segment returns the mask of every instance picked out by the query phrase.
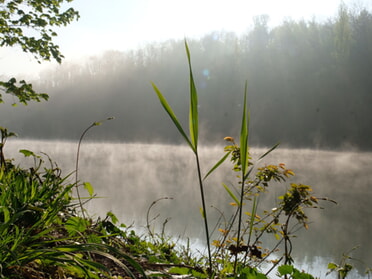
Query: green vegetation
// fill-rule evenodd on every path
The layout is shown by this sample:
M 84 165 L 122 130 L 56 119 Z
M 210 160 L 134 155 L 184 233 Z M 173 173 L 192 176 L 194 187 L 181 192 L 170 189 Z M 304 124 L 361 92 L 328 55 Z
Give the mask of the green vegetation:
M 292 265 L 294 261 L 291 254 L 293 248 L 291 239 L 299 226 L 308 229 L 308 218 L 305 212 L 306 208 L 317 208 L 319 200 L 329 200 L 325 198 L 319 198 L 311 195 L 312 189 L 307 185 L 292 183 L 286 193 L 279 197 L 278 207 L 270 211 L 264 210 L 262 216 L 258 215 L 260 197 L 268 192 L 270 183 L 274 181 L 283 182 L 295 173 L 291 170 L 286 168 L 284 164 L 257 167 L 257 162 L 253 163 L 249 150 L 249 114 L 247 110 L 247 83 L 245 89 L 240 137 L 240 146 L 236 144 L 233 137 L 224 137 L 231 144 L 225 147 L 226 155 L 214 165 L 204 178 L 205 179 L 210 175 L 229 157 L 233 165 L 233 171 L 238 172 L 236 185 L 240 185 L 240 191 L 223 184 L 224 188 L 233 201 L 232 205 L 237 207 L 236 211 L 219 230 L 222 234 L 221 239 L 214 240 L 215 251 L 211 252 L 209 240 L 208 217 L 206 210 L 203 185 L 201 177 L 201 168 L 197 151 L 198 121 L 198 108 L 197 95 L 192 69 L 189 48 L 186 42 L 185 44 L 189 64 L 190 92 L 189 127 L 190 139 L 187 135 L 171 107 L 157 86 L 153 84 L 154 89 L 163 107 L 177 128 L 196 156 L 196 163 L 199 180 L 202 206 L 201 211 L 205 223 L 206 243 L 208 250 L 208 259 L 209 267 L 206 271 L 208 275 L 212 277 L 216 275 L 220 278 L 228 277 L 241 278 L 264 278 L 279 264 L 284 260 L 284 265 L 279 266 L 278 274 L 287 278 L 313 278 L 312 276 L 296 270 Z M 268 258 L 272 256 L 282 242 L 284 242 L 284 255 L 276 259 L 270 259 L 274 266 L 265 274 L 257 272 L 257 268 L 266 263 Z M 263 249 L 262 239 L 264 234 L 271 234 L 276 238 L 277 242 L 272 249 L 267 248 Z M 258 162 L 276 148 L 277 144 L 258 158 Z M 243 219 L 243 210 L 247 218 Z M 236 223 L 238 228 L 233 228 Z
M 267 278 L 274 273 L 281 278 L 305 279 L 314 277 L 296 269 L 292 255 L 294 234 L 299 228 L 309 229 L 307 210 L 319 207 L 319 201 L 333 201 L 311 195 L 312 188 L 307 185 L 292 183 L 277 201 L 277 207 L 269 210 L 261 207 L 260 199 L 270 190 L 270 185 L 274 182 L 284 183 L 295 173 L 284 164 L 259 166 L 259 161 L 278 147 L 278 143 L 256 160 L 250 156 L 249 141 L 249 112 L 247 108 L 247 84 L 245 88 L 239 144 L 231 137 L 224 137 L 228 144 L 225 148 L 226 153 L 203 177 L 198 152 L 199 119 L 198 108 L 198 96 L 193 73 L 189 48 L 185 42 L 189 68 L 190 99 L 189 116 L 189 136 L 185 131 L 168 102 L 157 86 L 152 85 L 163 107 L 195 155 L 201 198 L 201 213 L 205 226 L 207 255 L 194 256 L 189 244 L 180 247 L 162 231 L 160 235 L 152 231 L 147 219 L 148 235 L 140 236 L 130 227 L 120 223 L 114 213 L 108 212 L 105 218 L 92 219 L 83 206 L 96 196 L 90 183 L 78 181 L 79 151 L 85 135 L 90 129 L 102 123 L 96 121 L 83 131 L 79 140 L 76 159 L 75 180 L 71 179 L 72 174 L 62 177 L 61 170 L 48 155 L 39 155 L 27 149 L 19 150 L 24 156 L 33 158 L 34 164 L 30 167 L 21 167 L 5 157 L 4 148 L 8 138 L 16 135 L 5 127 L 0 128 L 0 278 L 18 279 L 26 278 L 169 278 L 175 274 L 197 278 Z M 20 45 L 23 50 L 35 54 L 36 58 L 48 60 L 52 57 L 60 62 L 62 57 L 51 38 L 56 35 L 48 26 L 66 25 L 79 15 L 71 9 L 61 13 L 59 9 L 63 1 L 28 1 L 28 8 L 19 8 L 23 1 L 11 1 L 1 4 L 3 19 L 0 23 L 2 46 Z M 236 173 L 236 185 L 221 184 L 235 209 L 233 216 L 227 216 L 221 211 L 223 221 L 216 224 L 221 236 L 211 241 L 203 181 L 214 173 L 228 158 L 232 164 L 232 171 Z M 15 78 L 0 84 L 6 93 L 14 95 L 23 104 L 49 98 L 44 94 L 36 93 L 29 84 L 23 81 L 17 87 Z M 350 258 L 347 252 L 339 264 L 329 263 L 330 272 L 336 271 L 340 278 L 346 278 L 353 266 L 348 262 Z M 343 58 L 349 50 L 347 40 L 339 39 L 336 44 Z M 34 29 L 40 32 L 40 40 L 24 35 L 24 29 Z M 82 198 L 80 190 L 83 186 L 89 195 Z M 274 245 L 267 241 L 267 236 L 275 240 Z M 157 199 L 149 208 L 149 212 Z M 72 193 L 76 190 L 77 197 Z
M 127 239 L 126 233 L 114 225 L 117 221 L 113 213 L 108 213 L 106 219 L 96 221 L 80 216 L 76 209 L 82 201 L 73 198 L 72 191 L 75 186 L 77 188 L 82 185 L 67 182 L 69 177 L 61 177 L 61 170 L 49 159 L 49 166 L 43 161 L 42 157 L 28 150 L 19 150 L 26 156 L 33 156 L 35 165 L 28 169 L 23 169 L 12 164 L 11 160 L 6 160 L 0 169 L 0 246 L 2 252 L 0 256 L 1 278 L 63 278 L 70 276 L 77 278 L 101 278 L 98 274 L 104 275 L 113 272 L 107 268 L 107 262 L 124 270 L 129 277 L 136 278 L 127 266 L 131 265 L 137 272 L 144 273 L 140 267 L 126 252 L 121 246 L 124 242 L 119 242 L 120 237 Z M 125 263 L 119 261 L 117 257 L 121 258 Z
M 78 12 L 71 8 L 62 11 L 61 7 L 63 3 L 73 1 L 71 0 L 54 0 L 32 1 L 26 1 L 13 0 L 11 1 L 1 1 L 0 6 L 0 12 L 1 16 L 0 25 L 0 47 L 20 47 L 24 52 L 31 53 L 39 63 L 43 60 L 46 61 L 53 59 L 61 63 L 63 56 L 59 50 L 59 46 L 54 44 L 53 39 L 57 34 L 53 29 L 60 26 L 65 26 L 79 18 Z M 48 95 L 44 93 L 38 93 L 33 89 L 32 84 L 28 83 L 24 80 L 17 82 L 16 78 L 12 77 L 7 81 L 0 81 L 0 88 L 1 90 L 18 98 L 19 102 L 26 105 L 30 101 L 35 101 L 48 100 Z M 4 102 L 0 93 L 0 103 Z
M 201 172 L 199 156 L 198 149 L 198 126 L 199 122 L 198 117 L 198 97 L 196 88 L 193 76 L 191 64 L 190 52 L 187 44 L 185 44 L 189 66 L 190 84 L 190 99 L 189 122 L 189 129 L 190 139 L 186 134 L 176 116 L 166 100 L 154 83 L 153 85 L 154 89 L 157 94 L 160 101 L 166 111 L 179 131 L 190 147 L 195 154 L 200 190 L 202 206 L 201 211 L 205 226 L 206 241 L 208 252 L 209 268 L 212 273 L 213 268 L 212 263 L 212 259 L 209 236 L 209 229 L 208 222 L 205 199 L 204 189 Z

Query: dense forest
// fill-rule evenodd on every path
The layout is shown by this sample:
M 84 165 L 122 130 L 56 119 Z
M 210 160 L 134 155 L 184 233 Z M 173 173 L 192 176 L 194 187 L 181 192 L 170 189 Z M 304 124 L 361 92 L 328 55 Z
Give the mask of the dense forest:
M 278 26 L 269 28 L 270 17 L 263 15 L 255 17 L 253 26 L 243 35 L 239 36 L 232 32 L 216 31 L 199 38 L 186 38 L 190 48 L 193 68 L 199 95 L 201 129 L 203 144 L 222 142 L 223 136 L 234 136 L 238 135 L 245 81 L 248 81 L 248 96 L 251 119 L 250 126 L 252 145 L 266 146 L 280 142 L 285 146 L 295 147 L 372 150 L 371 134 L 372 108 L 372 13 L 366 9 L 352 10 L 341 4 L 337 16 L 322 22 L 285 20 Z M 166 97 L 181 121 L 187 121 L 188 107 L 188 65 L 183 40 L 170 40 L 151 44 L 139 49 L 125 52 L 111 51 L 75 64 L 70 62 L 41 73 L 40 79 L 34 82 L 37 89 L 50 95 L 50 101 L 14 107 L 4 106 L 0 112 L 2 125 L 17 133 L 23 138 L 58 139 L 77 139 L 83 130 L 93 122 L 111 116 L 116 118 L 95 131 L 93 139 L 102 140 L 177 143 L 181 140 L 160 105 L 151 85 L 153 81 Z

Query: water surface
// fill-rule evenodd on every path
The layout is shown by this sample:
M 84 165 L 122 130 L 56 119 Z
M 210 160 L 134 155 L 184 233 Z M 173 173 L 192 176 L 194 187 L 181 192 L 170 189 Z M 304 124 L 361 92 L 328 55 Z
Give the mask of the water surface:
M 194 156 L 187 146 L 179 146 L 151 144 L 98 143 L 86 142 L 81 146 L 79 170 L 79 180 L 92 182 L 98 197 L 86 206 L 91 215 L 103 216 L 109 211 L 114 212 L 124 224 L 133 224 L 138 230 L 144 230 L 147 210 L 153 201 L 162 199 L 152 207 L 149 220 L 156 219 L 151 223 L 154 230 L 161 230 L 166 219 L 166 232 L 176 237 L 198 239 L 204 239 L 203 222 L 200 215 L 200 196 Z M 278 201 L 276 197 L 283 194 L 291 182 L 312 185 L 315 196 L 336 200 L 338 204 L 328 203 L 321 204 L 324 209 L 311 209 L 308 213 L 312 222 L 309 229 L 297 232 L 298 237 L 294 241 L 294 250 L 293 254 L 298 265 L 318 276 L 324 278 L 327 262 L 338 261 L 342 255 L 356 245 L 362 246 L 351 255 L 357 260 L 350 262 L 364 272 L 365 267 L 372 267 L 372 243 L 369 238 L 372 227 L 372 170 L 372 153 L 345 152 L 299 149 L 289 149 L 279 148 L 268 156 L 260 164 L 274 164 L 285 163 L 287 167 L 295 171 L 296 176 L 285 183 L 271 185 L 268 197 L 262 200 L 262 206 L 266 209 L 274 208 Z M 33 162 L 17 152 L 20 149 L 29 149 L 36 153 L 45 152 L 61 167 L 65 176 L 75 170 L 77 143 L 58 141 L 9 140 L 5 148 L 7 158 L 16 158 L 16 162 L 26 165 Z M 231 163 L 226 163 L 223 167 L 208 178 L 205 185 L 211 228 L 220 216 L 219 210 L 227 213 L 231 212 L 231 199 L 222 187 L 222 182 L 231 185 L 237 185 L 235 174 L 231 170 Z M 205 147 L 200 150 L 203 173 L 207 172 L 223 155 L 223 146 Z M 251 153 L 255 159 L 267 150 L 259 148 L 252 148 Z M 359 277 L 355 273 L 353 278 Z

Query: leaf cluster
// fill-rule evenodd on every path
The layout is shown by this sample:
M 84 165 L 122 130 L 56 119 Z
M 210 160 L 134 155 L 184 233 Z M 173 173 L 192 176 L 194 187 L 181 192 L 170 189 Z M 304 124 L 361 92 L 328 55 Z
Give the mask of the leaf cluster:
M 62 5 L 66 0 L 51 0 L 35 1 L 13 0 L 11 1 L 3 1 L 0 5 L 0 13 L 1 17 L 0 24 L 0 47 L 8 46 L 12 47 L 17 45 L 21 47 L 23 51 L 33 54 L 38 61 L 54 59 L 60 63 L 63 57 L 59 50 L 59 47 L 53 43 L 52 38 L 58 35 L 52 28 L 54 27 L 65 26 L 74 20 L 79 18 L 79 13 L 72 8 L 66 10 L 62 10 Z M 71 2 L 73 0 L 67 0 L 67 2 Z M 33 36 L 36 32 L 37 36 Z
M 283 199 L 282 204 L 286 216 L 292 215 L 301 223 L 307 228 L 307 220 L 308 218 L 303 209 L 303 206 L 311 207 L 318 203 L 318 199 L 315 197 L 310 195 L 311 190 L 312 191 L 311 187 L 307 185 L 299 184 L 292 183 L 290 189 L 286 192 L 284 196 L 278 198 Z
M 49 95 L 45 93 L 37 93 L 33 88 L 32 84 L 28 83 L 24 80 L 17 82 L 16 78 L 13 77 L 7 81 L 0 81 L 0 88 L 2 88 L 4 92 L 12 95 L 18 98 L 19 102 L 25 105 L 30 101 L 35 101 L 40 102 L 42 99 L 47 101 L 49 99 Z M 0 103 L 3 103 L 3 99 L 0 93 Z M 15 102 L 13 105 L 16 106 Z
M 66 2 L 70 2 L 73 0 L 44 0 L 40 1 L 10 0 L 0 1 L 0 47 L 20 47 L 23 52 L 32 54 L 40 64 L 42 60 L 47 61 L 53 59 L 59 63 L 61 63 L 63 56 L 60 51 L 58 46 L 53 42 L 53 38 L 57 36 L 55 28 L 66 25 L 79 18 L 79 13 L 72 8 L 64 10 L 62 6 Z M 22 79 L 18 84 L 16 78 L 12 78 L 7 81 L 0 81 L 0 90 L 1 90 L 18 98 L 20 102 L 26 105 L 31 100 L 39 102 L 41 99 L 48 100 L 48 95 L 44 93 L 38 93 L 33 90 L 32 85 Z M 4 102 L 0 93 L 0 103 Z

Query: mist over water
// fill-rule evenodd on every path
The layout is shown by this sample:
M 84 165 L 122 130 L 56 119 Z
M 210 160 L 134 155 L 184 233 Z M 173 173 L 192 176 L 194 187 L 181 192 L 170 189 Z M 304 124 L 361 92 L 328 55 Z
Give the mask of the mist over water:
M 270 17 L 263 15 L 255 17 L 253 24 L 243 35 L 225 31 L 213 31 L 197 39 L 187 38 L 191 56 L 193 74 L 198 93 L 201 139 L 219 143 L 220 138 L 233 135 L 239 130 L 245 81 L 247 81 L 248 105 L 251 114 L 250 129 L 255 132 L 250 135 L 250 144 L 267 146 L 279 141 L 291 148 L 345 149 L 351 147 L 372 152 L 370 124 L 372 120 L 371 102 L 372 42 L 372 12 L 366 8 L 348 10 L 341 5 L 337 16 L 326 21 L 301 21 L 286 20 L 280 25 L 270 28 Z M 156 142 L 178 144 L 182 139 L 163 110 L 151 85 L 153 81 L 164 95 L 181 121 L 188 118 L 189 86 L 189 72 L 185 50 L 184 40 L 170 39 L 159 43 L 152 43 L 131 51 L 109 51 L 81 60 L 68 62 L 40 73 L 39 79 L 32 82 L 36 91 L 50 94 L 49 102 L 32 103 L 28 106 L 4 106 L 0 111 L 1 126 L 18 133 L 24 138 L 62 140 L 75 140 L 88 123 L 113 116 L 117 119 L 95 131 L 95 139 L 122 142 Z M 17 100 L 11 95 L 4 103 L 12 104 Z
M 85 206 L 91 214 L 105 216 L 106 212 L 111 211 L 116 214 L 120 221 L 128 225 L 133 224 L 138 229 L 143 231 L 146 224 L 146 213 L 151 203 L 160 198 L 173 198 L 161 200 L 154 205 L 150 213 L 150 220 L 157 218 L 151 224 L 155 230 L 160 231 L 164 222 L 167 218 L 166 233 L 178 237 L 204 240 L 203 222 L 199 212 L 200 198 L 194 155 L 187 146 L 148 144 L 132 144 L 101 142 L 84 142 L 80 150 L 79 177 L 80 182 L 91 182 L 98 197 Z M 284 183 L 269 186 L 270 195 L 261 200 L 261 210 L 274 208 L 278 201 L 276 197 L 283 194 L 291 182 L 312 185 L 316 197 L 327 197 L 338 202 L 337 206 L 329 202 L 320 203 L 324 209 L 312 209 L 307 211 L 311 222 L 309 230 L 301 230 L 296 233 L 293 255 L 298 264 L 303 263 L 306 269 L 318 271 L 325 270 L 329 261 L 339 262 L 341 255 L 357 245 L 362 246 L 352 254 L 353 258 L 360 260 L 350 262 L 358 267 L 361 272 L 372 263 L 370 232 L 372 228 L 371 214 L 372 210 L 371 198 L 372 174 L 369 170 L 372 165 L 372 154 L 367 152 L 342 152 L 302 149 L 291 149 L 279 148 L 268 156 L 258 165 L 285 163 L 287 168 L 293 169 L 296 176 Z M 59 165 L 65 176 L 75 170 L 77 143 L 62 141 L 9 140 L 5 148 L 6 158 L 16 158 L 15 162 L 25 166 L 32 164 L 32 160 L 18 153 L 18 149 L 29 149 L 36 153 L 45 152 Z M 205 184 L 208 210 L 211 217 L 210 222 L 211 229 L 220 216 L 216 208 L 224 212 L 228 217 L 232 209 L 228 202 L 232 201 L 222 186 L 222 181 L 228 185 L 237 185 L 235 174 L 231 171 L 232 165 L 228 162 L 207 179 Z M 224 154 L 222 144 L 221 146 L 205 147 L 200 149 L 202 172 L 206 173 Z M 259 148 L 251 148 L 253 159 L 263 154 L 267 150 Z

